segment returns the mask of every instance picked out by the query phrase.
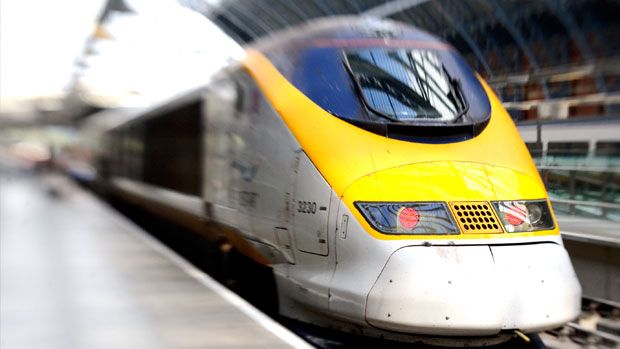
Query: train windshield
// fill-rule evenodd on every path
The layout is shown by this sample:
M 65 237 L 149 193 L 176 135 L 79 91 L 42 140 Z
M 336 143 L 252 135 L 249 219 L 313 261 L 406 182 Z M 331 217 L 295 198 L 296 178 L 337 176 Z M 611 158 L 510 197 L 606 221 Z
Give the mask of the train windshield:
M 431 143 L 461 141 L 474 137 L 485 128 L 491 117 L 491 105 L 485 90 L 475 74 L 454 48 L 421 31 L 409 27 L 388 25 L 379 25 L 374 35 L 371 29 L 344 26 L 344 31 L 337 30 L 298 35 L 292 39 L 287 38 L 260 47 L 274 65 L 293 85 L 324 110 L 335 116 L 364 129 L 391 138 Z
M 463 94 L 460 80 L 456 77 L 452 77 L 436 52 L 432 50 L 412 48 L 361 48 L 344 52 L 345 63 L 361 99 L 369 110 L 381 117 L 393 122 L 422 120 L 441 121 L 455 121 L 467 112 L 468 106 Z

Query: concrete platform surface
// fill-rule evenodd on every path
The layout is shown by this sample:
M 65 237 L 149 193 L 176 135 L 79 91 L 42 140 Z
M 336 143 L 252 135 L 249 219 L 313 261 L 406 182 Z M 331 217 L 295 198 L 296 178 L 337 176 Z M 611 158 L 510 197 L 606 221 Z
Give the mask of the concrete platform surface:
M 310 347 L 307 343 L 189 264 L 96 198 L 62 177 L 52 176 L 45 177 L 2 175 L 0 179 L 0 347 L 4 349 L 55 348 L 69 349 L 74 348 L 102 349 L 117 348 L 273 348 Z M 49 192 L 50 185 L 58 188 L 58 195 Z
M 614 221 L 598 218 L 592 218 L 557 214 L 557 218 L 560 230 L 565 239 L 590 243 L 601 245 L 605 245 L 617 248 L 620 248 L 620 223 Z

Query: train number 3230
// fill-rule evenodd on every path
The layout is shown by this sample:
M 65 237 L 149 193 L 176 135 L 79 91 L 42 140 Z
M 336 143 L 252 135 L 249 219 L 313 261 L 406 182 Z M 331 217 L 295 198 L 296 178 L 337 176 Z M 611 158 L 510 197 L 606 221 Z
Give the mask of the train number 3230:
M 297 204 L 297 212 L 301 213 L 312 214 L 316 214 L 317 209 L 317 205 L 316 202 L 302 201 L 298 201 Z

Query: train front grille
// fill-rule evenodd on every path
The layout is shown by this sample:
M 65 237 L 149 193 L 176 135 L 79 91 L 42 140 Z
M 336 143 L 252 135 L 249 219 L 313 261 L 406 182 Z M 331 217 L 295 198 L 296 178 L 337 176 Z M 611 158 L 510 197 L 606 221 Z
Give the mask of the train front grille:
M 477 202 L 450 202 L 449 204 L 453 215 L 457 222 L 462 233 L 467 234 L 496 234 L 503 233 L 500 221 L 493 210 L 491 203 L 484 201 L 479 201 Z

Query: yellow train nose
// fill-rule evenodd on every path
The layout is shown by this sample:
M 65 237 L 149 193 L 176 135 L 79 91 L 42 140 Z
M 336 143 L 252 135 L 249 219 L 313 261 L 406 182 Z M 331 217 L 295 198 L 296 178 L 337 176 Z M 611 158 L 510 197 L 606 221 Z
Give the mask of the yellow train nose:
M 537 178 L 507 168 L 471 162 L 438 161 L 412 164 L 397 167 L 377 172 L 361 178 L 352 184 L 344 193 L 344 199 L 348 201 L 464 201 L 495 200 L 538 199 L 546 197 L 546 192 Z
M 355 202 L 383 202 L 387 203 L 412 202 L 441 202 L 445 203 L 466 202 L 483 202 L 492 213 L 490 201 L 511 200 L 527 200 L 546 199 L 546 192 L 538 178 L 508 168 L 472 162 L 437 161 L 411 164 L 392 168 L 367 175 L 354 182 L 344 193 L 343 199 L 369 233 L 377 238 L 386 239 L 401 239 L 404 235 L 391 235 L 381 234 L 371 227 L 355 206 Z M 468 238 L 482 237 L 486 234 L 503 232 L 500 227 L 496 226 L 493 232 L 487 231 L 468 232 Z M 558 234 L 557 227 L 550 230 L 528 233 L 535 235 L 553 235 Z M 446 236 L 438 238 L 450 238 Z M 496 221 L 496 216 L 492 215 Z

